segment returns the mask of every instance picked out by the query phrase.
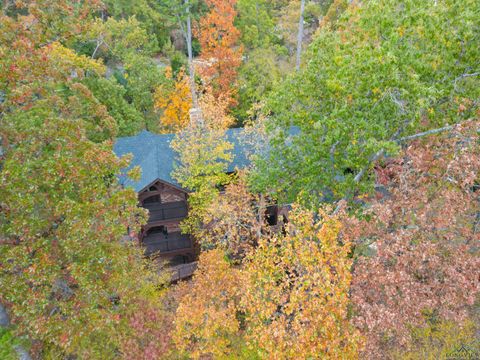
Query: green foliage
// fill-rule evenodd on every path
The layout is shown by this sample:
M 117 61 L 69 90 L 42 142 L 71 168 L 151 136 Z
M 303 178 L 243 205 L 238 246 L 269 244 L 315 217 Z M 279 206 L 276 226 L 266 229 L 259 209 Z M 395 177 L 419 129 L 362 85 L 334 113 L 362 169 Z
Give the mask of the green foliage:
M 104 2 L 106 6 L 109 13 L 115 17 L 120 18 L 124 18 L 132 16 L 136 16 L 143 21 L 147 22 L 156 20 L 157 18 L 154 9 L 154 1 L 146 0 L 139 0 L 134 2 L 126 0 L 105 0 Z
M 360 297 L 368 304 L 372 288 L 378 297 L 390 287 L 374 279 L 378 275 L 384 280 L 404 276 L 386 292 L 418 293 L 402 305 L 397 296 L 388 296 L 394 306 L 387 319 L 370 310 L 361 316 L 387 336 L 388 321 L 400 323 L 407 334 L 391 356 L 408 359 L 445 357 L 462 344 L 469 344 L 479 330 L 470 321 L 462 324 L 431 319 L 410 330 L 424 304 L 437 301 L 447 314 L 464 308 L 462 300 L 477 283 L 463 258 L 474 259 L 471 253 L 444 247 L 424 261 L 417 254 L 428 254 L 420 236 L 402 238 L 400 254 L 388 238 L 411 228 L 398 225 L 408 217 L 416 227 L 433 212 L 421 196 L 418 208 L 402 203 L 409 191 L 403 190 L 393 203 L 402 212 L 382 211 L 382 215 L 394 214 L 376 246 L 356 245 L 358 253 L 372 252 L 372 259 L 388 254 L 413 261 L 378 262 L 378 272 L 370 259 L 364 280 L 352 272 L 351 238 L 339 237 L 340 225 L 335 218 L 321 221 L 308 211 L 293 211 L 282 234 L 263 228 L 264 198 L 253 196 L 243 184 L 233 184 L 221 198 L 219 189 L 232 180 L 226 172 L 232 159 L 232 144 L 225 140 L 224 128 L 232 124 L 221 101 L 202 89 L 199 101 L 206 124 L 191 124 L 171 141 L 179 162 L 172 176 L 189 191 L 189 215 L 181 229 L 203 237 L 201 245 L 217 255 L 201 265 L 176 313 L 157 287 L 165 280 L 143 257 L 142 250 L 131 241 L 147 219 L 134 190 L 122 188 L 116 178 L 128 166 L 127 158 L 119 159 L 111 152 L 114 137 L 133 135 L 145 127 L 158 132 L 159 115 L 154 108 L 154 90 L 175 85 L 165 75 L 162 54 L 170 63 L 175 78 L 186 65 L 185 49 L 170 39 L 184 35 L 186 16 L 190 16 L 200 39 L 210 30 L 213 36 L 192 42 L 195 56 L 209 49 L 207 39 L 220 43 L 233 34 L 227 29 L 221 39 L 214 33 L 223 26 L 218 16 L 210 18 L 206 28 L 199 29 L 210 2 L 216 12 L 227 0 L 208 2 L 197 0 L 103 0 L 47 0 L 5 1 L 0 5 L 0 301 L 7 306 L 15 326 L 0 329 L 0 359 L 17 359 L 16 346 L 31 343 L 34 358 L 118 359 L 152 359 L 202 354 L 235 359 L 333 357 L 355 358 L 363 342 L 350 320 L 351 300 Z M 305 10 L 306 42 L 315 39 L 307 52 L 302 70 L 282 80 L 289 71 L 288 52 L 295 48 L 299 2 L 290 0 L 238 0 L 235 10 L 229 8 L 228 29 L 236 12 L 235 25 L 239 30 L 230 49 L 238 54 L 234 67 L 226 66 L 216 82 L 232 86 L 227 74 L 238 67 L 238 106 L 230 111 L 243 123 L 255 109 L 260 129 L 266 126 L 271 141 L 255 145 L 268 151 L 258 158 L 251 182 L 255 190 L 288 202 L 295 200 L 318 210 L 318 202 L 346 197 L 351 199 L 373 188 L 370 159 L 380 150 L 393 155 L 398 149 L 395 138 L 471 118 L 479 112 L 480 2 L 473 0 L 385 0 L 369 1 L 323 0 L 307 1 Z M 428 204 L 457 215 L 474 203 L 470 190 L 479 181 L 474 173 L 475 151 L 461 162 L 467 137 L 454 141 L 452 136 L 437 143 L 451 141 L 457 153 L 443 157 L 424 150 L 410 161 L 425 163 L 418 172 L 421 185 L 428 174 Z M 473 212 L 460 221 L 450 221 L 444 213 L 438 219 L 456 225 L 457 233 L 439 221 L 426 221 L 422 236 L 439 242 L 442 235 L 456 241 L 469 232 L 476 234 Z M 463 191 L 436 195 L 427 165 L 449 157 L 448 177 L 441 177 L 448 191 L 463 183 Z M 457 273 L 455 298 L 446 299 L 442 277 Z M 427 278 L 415 269 L 430 269 L 439 294 L 422 290 Z M 171 349 L 175 325 L 182 330 L 178 349 Z M 367 230 L 373 223 L 358 223 L 351 231 Z M 353 178 L 363 169 L 368 169 L 360 184 Z M 299 135 L 290 135 L 291 125 L 298 127 Z M 137 167 L 127 174 L 139 178 Z M 360 254 L 354 267 L 362 270 Z M 205 60 L 221 58 L 213 52 Z M 446 200 L 457 199 L 455 208 Z M 314 25 L 321 29 L 313 36 Z M 222 252 L 228 248 L 230 259 Z
M 106 5 L 108 15 L 112 15 L 116 19 L 125 19 L 133 16 L 137 18 L 148 32 L 155 35 L 160 45 L 163 45 L 168 39 L 168 32 L 170 28 L 170 20 L 161 10 L 159 2 L 152 0 L 138 0 L 134 1 L 126 0 L 106 0 L 102 2 Z
M 284 64 L 288 51 L 284 46 L 276 28 L 276 18 L 278 10 L 272 2 L 268 0 L 257 1 L 247 0 L 239 0 L 237 4 L 238 16 L 235 23 L 241 33 L 241 41 L 246 51 L 243 63 L 239 70 L 238 87 L 238 104 L 232 111 L 239 123 L 245 122 L 249 116 L 253 105 L 264 99 L 286 71 Z
M 279 40 L 275 38 L 275 25 L 270 12 L 268 0 L 238 0 L 237 7 L 239 15 L 236 21 L 236 26 L 241 32 L 241 40 L 243 45 L 249 49 L 261 47 L 265 47 Z
M 233 147 L 232 144 L 225 140 L 225 136 L 224 131 L 206 127 L 196 124 L 187 127 L 182 131 L 177 134 L 171 144 L 172 148 L 178 153 L 178 164 L 172 175 L 183 187 L 193 191 L 189 197 L 189 204 L 190 206 L 189 217 L 184 221 L 183 228 L 186 232 L 194 232 L 200 229 L 201 225 L 201 220 L 208 206 L 218 195 L 220 186 L 228 183 L 230 177 L 226 173 L 228 166 L 232 159 L 230 151 Z
M 19 330 L 44 343 L 44 350 L 53 357 L 63 354 L 75 354 L 84 358 L 111 358 L 128 328 L 122 318 L 133 306 L 133 299 L 148 286 L 142 281 L 131 282 L 133 272 L 144 272 L 139 250 L 128 244 L 123 244 L 119 241 L 129 226 L 135 230 L 144 217 L 137 207 L 137 196 L 132 189 L 121 190 L 116 183 L 115 176 L 125 164 L 113 155 L 108 143 L 97 145 L 86 138 L 80 122 L 56 117 L 53 110 L 35 106 L 22 117 L 12 114 L 6 120 L 29 134 L 28 139 L 16 141 L 15 151 L 8 152 L 3 165 L 0 187 L 1 207 L 9 210 L 1 214 L 0 231 L 9 241 L 0 251 L 3 262 L 0 280 L 3 298 L 10 306 L 13 317 L 20 320 Z
M 112 139 L 118 132 L 118 127 L 116 122 L 109 114 L 106 107 L 97 100 L 86 86 L 80 83 L 73 83 L 69 85 L 64 84 L 59 86 L 59 90 L 64 97 L 63 101 L 58 101 L 55 105 L 63 107 L 66 112 L 68 108 L 72 117 L 77 117 L 85 120 L 83 123 L 87 138 L 96 142 L 101 142 L 108 139 Z M 26 113 L 22 114 L 18 114 L 19 119 L 27 116 Z
M 478 331 L 478 326 L 472 321 L 468 321 L 461 325 L 447 321 L 439 321 L 430 323 L 423 327 L 416 327 L 412 328 L 412 341 L 409 345 L 409 349 L 401 351 L 397 350 L 393 352 L 394 359 L 413 360 L 427 359 L 430 360 L 448 358 L 462 357 L 469 358 L 468 356 L 477 357 L 480 353 L 480 342 L 476 339 L 475 332 Z M 463 346 L 466 349 L 467 353 L 461 351 Z
M 0 326 L 0 358 L 6 360 L 18 360 L 18 355 L 15 349 L 16 346 L 20 345 L 21 342 L 15 337 L 9 329 Z
M 171 41 L 170 41 L 165 44 L 165 45 L 162 50 L 170 60 L 170 64 L 174 77 L 178 77 L 177 76 L 179 72 L 183 67 L 183 69 L 187 68 L 187 57 L 181 52 L 176 50 L 173 45 Z
M 248 117 L 249 112 L 253 104 L 259 102 L 268 95 L 280 79 L 281 75 L 280 70 L 276 61 L 278 57 L 274 50 L 270 48 L 259 48 L 249 52 L 247 61 L 240 68 L 238 81 L 239 85 L 238 93 L 239 101 L 239 105 L 232 111 L 241 122 L 245 121 Z
M 180 70 L 186 68 L 187 64 L 187 60 L 185 56 L 181 53 L 177 51 L 172 55 L 171 59 L 170 57 L 172 71 L 175 77 L 176 76 L 177 76 Z
M 146 219 L 146 214 L 137 205 L 137 194 L 131 189 L 122 189 L 116 178 L 128 164 L 127 159 L 118 159 L 112 151 L 112 140 L 118 127 L 106 108 L 81 81 L 87 76 L 101 76 L 106 72 L 101 62 L 79 54 L 53 40 L 71 36 L 70 32 L 84 30 L 90 10 L 84 3 L 31 1 L 28 17 L 9 18 L 0 14 L 0 83 L 3 87 L 0 114 L 1 143 L 0 172 L 0 277 L 1 299 L 16 327 L 11 330 L 14 335 L 24 335 L 35 344 L 33 356 L 56 359 L 70 357 L 89 359 L 107 359 L 125 355 L 125 342 L 132 332 L 131 316 L 147 302 L 152 305 L 152 311 L 158 313 L 159 307 L 149 300 L 158 296 L 155 288 L 161 280 L 142 259 L 142 250 L 125 237 L 128 228 L 134 234 Z M 67 33 L 58 34 L 61 28 L 49 29 L 58 23 L 44 20 L 53 17 L 65 20 L 61 15 L 69 9 L 74 13 L 62 27 Z M 2 352 L 3 342 L 10 341 L 10 335 L 2 334 Z
M 155 132 L 158 121 L 153 108 L 153 94 L 156 87 L 161 84 L 164 79 L 162 70 L 153 57 L 159 52 L 158 41 L 150 26 L 145 23 L 145 17 L 141 17 L 142 21 L 138 20 L 136 14 L 132 14 L 127 17 L 110 17 L 105 21 L 97 18 L 85 36 L 83 44 L 95 44 L 95 47 L 89 55 L 103 59 L 114 71 L 114 75 L 119 84 L 123 85 L 125 89 L 121 88 L 111 80 L 102 79 L 90 80 L 89 86 L 91 86 L 99 100 L 107 107 L 109 112 L 117 121 L 120 136 L 132 135 L 145 126 Z M 93 47 L 80 44 L 76 46 L 84 51 Z M 131 13 L 125 10 L 126 15 Z
M 163 0 L 158 3 L 159 11 L 165 19 L 166 23 L 172 24 L 172 28 L 179 30 L 185 40 L 187 28 L 186 21 L 189 16 L 193 24 L 201 18 L 201 15 L 207 11 L 207 7 L 204 1 L 198 0 Z M 200 46 L 197 39 L 193 38 L 192 43 L 193 56 L 197 56 L 200 52 Z M 186 46 L 184 50 L 185 56 L 187 53 Z M 168 44 L 168 40 L 163 44 Z
M 288 201 L 299 197 L 302 202 L 315 204 L 321 201 L 353 196 L 371 189 L 371 178 L 366 175 L 358 185 L 353 178 L 362 169 L 371 167 L 368 160 L 380 149 L 393 153 L 396 147 L 392 140 L 421 130 L 461 121 L 472 116 L 478 108 L 479 86 L 478 68 L 480 29 L 474 25 L 480 9 L 478 1 L 470 0 L 461 4 L 456 1 L 444 1 L 435 6 L 429 2 L 417 0 L 401 1 L 384 0 L 364 3 L 360 6 L 353 4 L 340 18 L 334 29 L 328 26 L 319 31 L 307 54 L 304 69 L 285 80 L 269 99 L 265 112 L 270 118 L 271 150 L 259 163 L 254 182 L 258 190 L 269 191 Z M 292 125 L 299 127 L 300 134 L 289 138 L 288 131 Z
M 148 119 L 154 116 L 153 111 L 154 99 L 153 95 L 157 87 L 166 81 L 163 70 L 157 65 L 153 59 L 135 54 L 129 54 L 125 60 L 125 70 L 126 86 L 125 84 L 127 100 L 132 103 L 134 107 Z
M 115 120 L 118 126 L 118 136 L 129 136 L 134 135 L 144 127 L 144 120 L 142 114 L 125 100 L 127 90 L 118 83 L 114 76 L 109 79 L 98 77 L 88 77 L 83 82 L 92 92 L 96 99 L 106 106 L 109 113 Z
M 101 57 L 107 59 L 113 56 L 116 59 L 124 60 L 129 54 L 133 53 L 144 56 L 152 56 L 159 50 L 156 38 L 141 26 L 144 25 L 134 17 L 130 17 L 126 19 L 117 20 L 113 18 L 109 18 L 105 21 L 97 19 L 90 30 L 92 38 L 97 39 L 101 50 Z

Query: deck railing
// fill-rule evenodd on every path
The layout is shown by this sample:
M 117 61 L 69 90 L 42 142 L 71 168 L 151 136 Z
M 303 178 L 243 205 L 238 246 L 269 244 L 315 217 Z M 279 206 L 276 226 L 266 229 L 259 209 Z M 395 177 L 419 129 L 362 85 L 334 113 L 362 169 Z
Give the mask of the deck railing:
M 174 282 L 192 276 L 197 267 L 197 262 L 191 262 L 193 263 L 182 264 L 175 266 L 170 269 L 171 273 L 171 279 L 170 281 Z
M 146 248 L 146 255 L 150 255 L 158 252 L 161 254 L 167 253 L 184 249 L 189 249 L 193 247 L 191 239 L 189 235 L 185 234 L 177 233 L 173 233 L 166 235 L 162 233 L 156 234 L 151 234 L 144 237 L 142 242 Z
M 179 201 L 180 202 L 164 203 L 159 203 L 145 204 L 145 208 L 149 210 L 149 218 L 148 222 L 152 222 L 171 219 L 176 219 L 183 218 L 187 216 L 187 207 L 185 202 Z

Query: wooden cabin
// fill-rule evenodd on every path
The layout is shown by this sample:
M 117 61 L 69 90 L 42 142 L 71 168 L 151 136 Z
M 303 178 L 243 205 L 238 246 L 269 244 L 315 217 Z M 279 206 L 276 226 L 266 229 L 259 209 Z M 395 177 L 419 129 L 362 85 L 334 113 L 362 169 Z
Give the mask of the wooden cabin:
M 149 219 L 139 235 L 138 240 L 145 249 L 146 256 L 159 258 L 176 269 L 173 278 L 184 278 L 193 272 L 194 264 L 199 252 L 199 246 L 192 237 L 187 234 L 182 234 L 179 226 L 181 222 L 188 214 L 187 200 L 189 191 L 183 188 L 172 177 L 176 155 L 170 146 L 174 134 L 154 134 L 147 131 L 143 131 L 135 136 L 119 138 L 114 146 L 115 153 L 119 156 L 130 154 L 133 156 L 130 167 L 138 166 L 142 169 L 140 181 L 134 181 L 126 176 L 120 176 L 120 182 L 123 186 L 134 188 L 138 194 L 139 205 L 149 210 Z M 226 130 L 226 139 L 233 144 L 233 160 L 226 172 L 233 172 L 246 167 L 249 163 L 246 153 L 252 150 L 246 148 L 242 140 L 243 128 L 235 128 Z M 268 209 L 267 214 L 267 221 L 272 224 L 276 223 L 280 210 L 275 206 Z
M 169 261 L 170 265 L 175 265 L 193 262 L 196 257 L 196 253 L 194 244 L 189 234 L 181 234 L 180 223 L 188 214 L 187 205 L 187 201 L 188 193 L 182 189 L 160 180 L 157 180 L 139 192 L 139 204 L 149 211 L 149 218 L 140 235 L 140 240 L 145 249 L 146 256 L 158 255 Z
M 120 183 L 126 187 L 132 187 L 138 192 L 139 205 L 149 210 L 149 219 L 139 235 L 138 240 L 145 249 L 145 255 L 151 257 L 158 257 L 172 266 L 177 266 L 183 264 L 190 264 L 196 260 L 199 248 L 193 238 L 187 234 L 182 234 L 179 226 L 181 222 L 188 214 L 187 200 L 189 191 L 181 187 L 172 177 L 176 155 L 170 147 L 170 143 L 174 136 L 173 134 L 154 134 L 147 131 L 143 131 L 135 136 L 119 138 L 114 146 L 115 153 L 119 156 L 130 154 L 133 156 L 130 167 L 139 166 L 142 171 L 140 181 L 133 181 L 125 176 L 120 176 Z M 244 129 L 228 129 L 226 133 L 227 140 L 234 144 L 233 154 L 235 158 L 227 171 L 232 172 L 237 168 L 242 168 L 249 164 L 239 139 Z

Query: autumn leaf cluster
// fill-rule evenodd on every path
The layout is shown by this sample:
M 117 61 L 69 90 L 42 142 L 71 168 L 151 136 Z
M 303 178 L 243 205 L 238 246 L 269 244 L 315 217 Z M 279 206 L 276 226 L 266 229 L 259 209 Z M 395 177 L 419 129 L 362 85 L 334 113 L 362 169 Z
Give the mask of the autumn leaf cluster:
M 377 175 L 384 188 L 370 204 L 363 215 L 370 217 L 370 221 L 350 218 L 344 227 L 344 236 L 356 242 L 357 251 L 361 254 L 354 268 L 351 292 L 356 311 L 354 322 L 368 338 L 366 352 L 370 358 L 383 358 L 393 344 L 402 349 L 411 347 L 411 326 L 426 326 L 441 319 L 461 324 L 472 316 L 473 307 L 480 292 L 479 270 L 480 266 L 480 257 L 478 253 L 480 238 L 478 187 L 480 169 L 478 121 L 467 121 L 446 134 L 416 141 L 408 145 L 398 158 L 388 160 L 377 167 Z
M 240 264 L 231 262 L 224 252 L 225 246 L 220 244 L 217 248 L 203 253 L 199 261 L 199 269 L 195 274 L 188 289 L 188 295 L 181 299 L 176 318 L 176 344 L 189 351 L 196 359 L 205 356 L 222 357 L 237 354 L 241 343 L 257 357 L 282 359 L 299 358 L 335 358 L 339 355 L 354 359 L 362 345 L 362 338 L 348 318 L 348 291 L 352 276 L 350 270 L 352 260 L 347 256 L 351 247 L 350 243 L 338 244 L 340 222 L 327 216 L 321 220 L 315 221 L 311 212 L 295 208 L 285 234 L 271 234 L 263 236 L 255 249 L 251 249 Z

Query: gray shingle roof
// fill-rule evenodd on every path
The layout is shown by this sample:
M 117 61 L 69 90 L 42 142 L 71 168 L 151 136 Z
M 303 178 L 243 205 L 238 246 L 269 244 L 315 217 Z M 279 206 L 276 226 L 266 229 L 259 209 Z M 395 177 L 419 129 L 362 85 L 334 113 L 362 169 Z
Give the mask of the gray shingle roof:
M 136 182 L 124 176 L 120 176 L 120 183 L 127 187 L 131 186 L 138 192 L 150 184 L 157 180 L 162 180 L 176 186 L 181 187 L 171 176 L 174 166 L 176 157 L 176 153 L 171 149 L 170 144 L 174 136 L 173 134 L 155 134 L 148 131 L 143 131 L 134 136 L 118 138 L 114 146 L 114 151 L 118 157 L 131 153 L 133 157 L 130 167 L 138 166 L 142 169 L 141 179 Z M 233 128 L 226 131 L 226 139 L 234 145 L 232 152 L 233 160 L 229 167 L 228 171 L 232 171 L 236 168 L 245 168 L 249 163 L 245 151 L 245 146 L 240 139 L 243 132 L 243 128 Z

